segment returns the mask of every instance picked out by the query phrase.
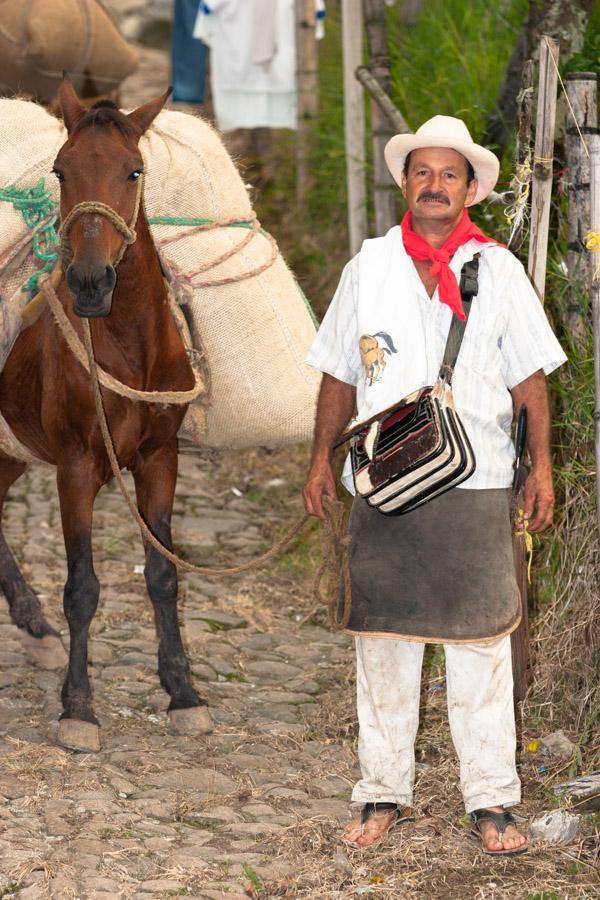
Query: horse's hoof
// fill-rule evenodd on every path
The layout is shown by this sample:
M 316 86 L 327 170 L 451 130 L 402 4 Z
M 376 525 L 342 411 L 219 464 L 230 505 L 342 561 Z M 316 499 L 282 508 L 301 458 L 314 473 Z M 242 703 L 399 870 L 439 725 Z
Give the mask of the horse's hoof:
M 168 712 L 169 724 L 171 733 L 178 735 L 185 735 L 208 734 L 212 733 L 214 729 L 212 720 L 207 706 L 198 706 L 194 707 L 172 710 Z
M 68 661 L 68 657 L 60 639 L 57 635 L 48 634 L 40 638 L 36 638 L 26 632 L 23 636 L 24 644 L 26 651 L 34 664 L 46 670 L 61 670 L 65 668 Z
M 100 731 L 99 726 L 93 723 L 82 720 L 66 718 L 60 720 L 58 724 L 58 742 L 66 748 L 81 752 L 97 752 L 101 749 L 100 740 Z

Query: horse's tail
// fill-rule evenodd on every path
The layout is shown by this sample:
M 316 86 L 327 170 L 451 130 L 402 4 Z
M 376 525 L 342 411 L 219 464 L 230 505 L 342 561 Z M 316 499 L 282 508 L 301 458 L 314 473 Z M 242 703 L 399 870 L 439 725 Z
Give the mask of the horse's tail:
M 396 353 L 397 351 L 394 345 L 393 341 L 391 337 L 388 333 L 384 332 L 379 332 L 374 335 L 374 337 L 382 337 L 389 347 L 383 349 L 389 354 Z

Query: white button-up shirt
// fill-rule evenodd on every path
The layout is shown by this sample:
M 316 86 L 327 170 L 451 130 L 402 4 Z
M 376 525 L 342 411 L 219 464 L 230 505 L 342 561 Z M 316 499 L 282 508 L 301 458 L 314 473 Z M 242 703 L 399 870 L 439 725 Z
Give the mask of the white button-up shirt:
M 443 357 L 452 316 L 450 308 L 439 301 L 437 288 L 431 299 L 403 245 L 401 227 L 395 226 L 382 238 L 365 241 L 360 252 L 346 265 L 336 292 L 306 359 L 307 364 L 357 388 L 357 422 L 363 421 L 389 407 L 414 390 L 435 383 Z M 514 452 L 510 431 L 514 413 L 510 390 L 541 368 L 547 375 L 567 360 L 548 322 L 542 306 L 520 262 L 506 248 L 471 240 L 457 250 L 449 265 L 459 280 L 463 264 L 479 252 L 479 294 L 474 298 L 455 369 L 452 384 L 456 408 L 471 441 L 476 460 L 476 472 L 459 487 L 476 489 L 509 487 L 511 483 Z M 347 459 L 342 481 L 353 492 L 352 477 Z

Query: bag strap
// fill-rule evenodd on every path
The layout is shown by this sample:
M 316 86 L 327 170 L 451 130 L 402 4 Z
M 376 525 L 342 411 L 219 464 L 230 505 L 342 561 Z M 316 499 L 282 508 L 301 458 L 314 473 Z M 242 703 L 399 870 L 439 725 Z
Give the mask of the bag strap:
M 466 317 L 463 321 L 454 314 L 448 336 L 443 360 L 438 377 L 446 381 L 450 386 L 455 363 L 457 359 L 470 311 L 472 299 L 478 294 L 478 274 L 480 253 L 464 264 L 461 271 L 461 278 L 459 287 Z M 398 409 L 398 402 L 341 434 L 333 446 L 336 449 L 373 422 L 384 418 L 386 414 Z
M 479 252 L 469 261 L 465 262 L 461 270 L 460 289 L 463 307 L 466 319 L 462 320 L 457 316 L 453 315 L 442 362 L 438 377 L 450 385 L 459 351 L 461 346 L 473 299 L 478 294 Z

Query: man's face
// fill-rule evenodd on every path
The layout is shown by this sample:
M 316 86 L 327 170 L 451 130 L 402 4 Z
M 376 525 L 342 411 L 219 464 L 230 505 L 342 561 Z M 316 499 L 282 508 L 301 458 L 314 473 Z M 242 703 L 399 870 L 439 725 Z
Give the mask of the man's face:
M 474 198 L 477 191 L 477 182 L 476 178 L 467 185 L 467 160 L 455 150 L 444 148 L 425 148 L 412 151 L 410 156 L 408 174 L 402 176 L 402 191 L 414 219 L 435 222 L 454 222 L 461 216 L 463 210 Z

